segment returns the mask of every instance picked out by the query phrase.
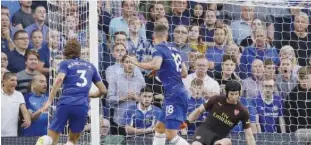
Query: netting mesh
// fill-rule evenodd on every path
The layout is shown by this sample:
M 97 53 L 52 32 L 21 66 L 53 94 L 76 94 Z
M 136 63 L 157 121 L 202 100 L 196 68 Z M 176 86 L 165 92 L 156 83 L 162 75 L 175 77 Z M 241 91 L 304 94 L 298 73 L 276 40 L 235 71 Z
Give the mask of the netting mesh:
M 291 98 L 287 97 L 293 89 L 297 88 L 298 78 L 298 69 L 307 65 L 311 65 L 311 36 L 309 22 L 310 6 L 309 2 L 286 2 L 282 1 L 264 2 L 237 2 L 233 1 L 221 3 L 200 3 L 193 1 L 124 1 L 98 1 L 98 15 L 89 15 L 89 5 L 87 1 L 56 1 L 47 1 L 48 13 L 49 37 L 48 41 L 51 52 L 50 61 L 51 65 L 49 79 L 49 86 L 52 86 L 54 77 L 56 76 L 57 64 L 63 60 L 62 51 L 68 39 L 77 38 L 82 46 L 82 57 L 88 61 L 90 57 L 89 52 L 93 50 L 89 46 L 89 20 L 98 17 L 98 38 L 99 71 L 108 90 L 106 98 L 100 101 L 100 114 L 96 114 L 101 121 L 101 132 L 98 136 L 103 144 L 127 144 L 131 145 L 152 144 L 153 133 L 130 133 L 125 130 L 126 126 L 130 126 L 145 130 L 155 125 L 155 117 L 145 115 L 140 121 L 135 114 L 127 115 L 138 110 L 135 103 L 141 100 L 126 99 L 119 102 L 120 97 L 132 92 L 138 97 L 141 89 L 146 85 L 154 90 L 154 99 L 151 105 L 160 108 L 163 101 L 163 90 L 161 82 L 152 71 L 137 69 L 133 70 L 135 78 L 128 80 L 122 78 L 122 73 L 125 67 L 121 64 L 120 59 L 125 53 L 115 49 L 114 44 L 123 43 L 126 47 L 126 51 L 130 54 L 134 54 L 142 63 L 150 60 L 153 47 L 153 25 L 162 24 L 167 25 L 169 29 L 169 36 L 168 41 L 175 43 L 181 52 L 182 59 L 186 62 L 189 74 L 199 71 L 196 67 L 196 56 L 203 55 L 208 59 L 208 75 L 216 81 L 211 81 L 204 85 L 204 95 L 200 97 L 205 101 L 211 96 L 222 93 L 226 82 L 227 78 L 241 80 L 243 87 L 242 95 L 250 100 L 257 96 L 266 93 L 262 78 L 267 78 L 275 80 L 274 93 L 281 97 L 282 106 L 273 105 L 270 109 L 274 109 L 272 113 L 281 112 L 275 116 L 270 114 L 274 124 L 272 131 L 262 126 L 270 123 L 265 120 L 267 115 L 262 110 L 270 107 L 251 105 L 246 107 L 255 112 L 252 117 L 259 117 L 251 122 L 260 127 L 261 133 L 254 134 L 258 145 L 272 144 L 281 145 L 307 144 L 306 139 L 298 141 L 294 133 L 298 129 L 292 126 L 302 126 L 299 128 L 310 128 L 310 96 L 310 92 L 305 93 L 305 101 L 304 116 L 295 116 L 289 112 L 279 111 L 288 108 L 299 110 L 299 108 L 291 108 Z M 18 145 L 35 144 L 37 137 L 1 137 L 1 143 L 7 145 Z M 244 135 L 242 128 L 235 128 L 228 137 L 232 139 L 233 144 L 242 145 L 247 144 Z M 307 122 L 303 124 L 290 124 L 294 122 L 285 121 L 286 133 L 282 131 L 278 118 L 284 116 L 288 121 L 291 117 L 304 118 Z M 79 144 L 86 145 L 91 143 L 90 131 L 86 130 L 80 138 Z M 194 130 L 185 133 L 179 132 L 191 144 Z M 283 76 L 288 75 L 286 71 L 291 71 L 296 80 L 282 81 Z M 66 143 L 68 129 L 66 126 L 59 144 Z M 49 119 L 53 118 L 57 97 L 49 112 Z M 225 54 L 230 55 L 228 64 L 223 62 Z M 291 64 L 282 63 L 283 57 L 290 60 Z M 139 127 L 139 121 L 149 127 Z M 195 129 L 199 125 L 199 121 L 194 124 Z M 283 66 L 290 65 L 291 69 Z M 194 110 L 189 108 L 189 113 Z M 219 85 L 214 86 L 214 82 Z M 191 104 L 197 106 L 201 104 Z M 293 127 L 295 131 L 290 131 Z M 139 21 L 135 21 L 137 17 Z

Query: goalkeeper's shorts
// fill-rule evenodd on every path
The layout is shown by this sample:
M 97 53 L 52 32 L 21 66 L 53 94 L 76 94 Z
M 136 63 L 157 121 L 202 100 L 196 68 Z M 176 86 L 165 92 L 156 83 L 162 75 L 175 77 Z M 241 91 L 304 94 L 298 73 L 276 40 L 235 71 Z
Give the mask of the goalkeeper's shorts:
M 201 126 L 197 128 L 193 137 L 193 142 L 197 141 L 198 142 L 202 143 L 204 145 L 214 145 L 215 142 L 222 139 L 219 135 L 213 132 L 208 129 L 203 125 L 201 125 Z

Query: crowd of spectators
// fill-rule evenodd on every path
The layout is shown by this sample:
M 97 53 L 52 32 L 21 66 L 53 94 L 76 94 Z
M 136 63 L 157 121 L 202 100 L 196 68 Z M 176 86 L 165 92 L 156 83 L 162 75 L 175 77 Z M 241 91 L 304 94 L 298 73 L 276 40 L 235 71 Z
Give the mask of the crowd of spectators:
M 102 100 L 101 123 L 101 134 L 131 135 L 151 132 L 161 108 L 163 101 L 163 90 L 159 79 L 154 71 L 142 70 L 132 64 L 127 56 L 136 56 L 140 62 L 151 61 L 153 49 L 153 29 L 155 25 L 166 25 L 169 29 L 169 35 L 168 42 L 174 44 L 181 54 L 182 61 L 186 62 L 188 70 L 188 76 L 182 80 L 189 93 L 189 113 L 212 96 L 224 93 L 224 86 L 228 80 L 238 80 L 242 83 L 241 102 L 249 109 L 253 132 L 290 133 L 298 130 L 311 128 L 311 60 L 310 3 L 294 3 L 288 4 L 284 7 L 271 7 L 257 6 L 249 2 L 244 2 L 237 5 L 232 4 L 200 3 L 188 0 L 170 1 L 151 1 L 145 2 L 125 0 L 123 1 L 110 1 L 98 2 L 99 68 L 104 82 L 108 89 L 107 96 Z M 2 136 L 40 136 L 46 134 L 49 114 L 38 111 L 47 99 L 49 86 L 57 69 L 57 65 L 62 58 L 62 48 L 68 39 L 78 39 L 83 47 L 83 54 L 89 55 L 89 37 L 87 25 L 89 7 L 86 2 L 62 1 L 54 1 L 50 3 L 27 0 L 2 3 L 1 8 L 1 69 L 2 79 L 1 116 L 2 126 L 1 130 Z M 208 113 L 202 115 L 196 123 L 189 126 L 187 130 L 182 132 L 189 135 L 193 134 L 196 128 Z M 238 132 L 243 131 L 239 124 L 233 131 Z M 90 125 L 86 124 L 85 130 L 90 131 Z

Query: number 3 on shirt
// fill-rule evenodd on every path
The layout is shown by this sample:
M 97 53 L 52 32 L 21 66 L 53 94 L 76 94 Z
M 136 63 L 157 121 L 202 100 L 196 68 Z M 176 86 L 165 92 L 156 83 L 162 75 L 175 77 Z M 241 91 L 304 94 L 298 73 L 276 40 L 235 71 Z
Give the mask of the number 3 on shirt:
M 87 84 L 87 80 L 85 76 L 86 72 L 86 70 L 77 70 L 77 73 L 80 74 L 80 79 L 84 80 L 83 81 L 82 83 L 78 82 L 75 84 L 79 87 L 85 87 Z
M 182 68 L 181 65 L 182 64 L 181 57 L 178 53 L 174 54 L 173 52 L 172 56 L 174 59 L 174 60 L 176 67 L 177 72 L 181 72 Z

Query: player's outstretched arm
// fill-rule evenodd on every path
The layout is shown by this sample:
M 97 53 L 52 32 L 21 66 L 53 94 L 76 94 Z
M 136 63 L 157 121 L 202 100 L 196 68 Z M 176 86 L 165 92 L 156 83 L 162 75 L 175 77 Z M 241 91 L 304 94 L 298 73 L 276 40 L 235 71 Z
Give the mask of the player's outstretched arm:
M 131 57 L 132 61 L 133 64 L 143 69 L 148 70 L 159 70 L 161 66 L 163 60 L 162 57 L 156 56 L 157 57 L 153 57 L 153 59 L 149 62 L 142 63 L 138 62 L 136 58 Z
M 188 121 L 191 122 L 192 122 L 198 119 L 200 116 L 205 110 L 204 106 L 202 104 L 201 106 L 197 108 L 192 112 L 191 113 L 188 118 Z
M 251 127 L 250 127 L 246 129 L 244 129 L 245 137 L 247 144 L 248 145 L 256 145 L 255 139 L 253 135 L 253 133 Z
M 55 97 L 57 92 L 60 88 L 63 82 L 66 75 L 65 73 L 60 72 L 56 77 L 54 84 L 53 83 L 52 89 L 49 96 L 48 101 L 46 102 L 41 110 L 42 112 L 46 112 L 48 108 L 51 104 L 53 101 L 54 97 Z
M 96 82 L 95 84 L 98 89 L 96 92 L 92 93 L 89 94 L 89 97 L 92 98 L 97 98 L 102 96 L 107 93 L 107 90 L 103 82 L 101 81 Z

